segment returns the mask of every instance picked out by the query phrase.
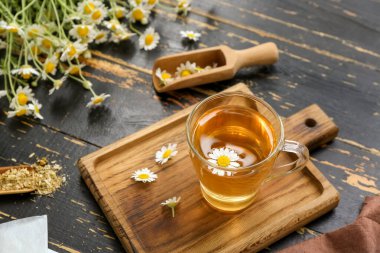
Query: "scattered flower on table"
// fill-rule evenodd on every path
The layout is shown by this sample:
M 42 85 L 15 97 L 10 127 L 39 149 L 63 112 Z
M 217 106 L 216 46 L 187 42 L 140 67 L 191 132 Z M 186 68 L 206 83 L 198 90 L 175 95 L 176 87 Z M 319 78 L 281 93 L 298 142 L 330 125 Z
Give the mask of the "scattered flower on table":
M 59 79 L 55 80 L 53 80 L 53 86 L 49 91 L 49 95 L 51 95 L 55 92 L 54 91 L 61 89 L 60 88 L 66 80 L 67 79 L 67 75 L 65 75 Z
M 28 80 L 32 77 L 35 76 L 39 76 L 40 74 L 36 69 L 31 66 L 27 64 L 25 64 L 18 69 L 14 69 L 10 72 L 14 75 L 18 75 L 21 76 L 24 80 Z
M 191 0 L 177 0 L 177 2 L 176 9 L 175 9 L 178 14 L 182 14 L 182 15 L 186 16 L 191 9 Z
M 161 71 L 161 69 L 159 68 L 157 68 L 155 75 L 159 78 L 160 82 L 162 85 L 166 85 L 170 83 L 174 80 L 172 77 L 172 75 L 165 70 Z
M 30 109 L 25 105 L 23 106 L 16 105 L 13 111 L 8 111 L 7 116 L 9 118 L 11 118 L 15 116 L 19 116 L 18 117 L 26 115 L 30 115 L 31 113 Z
M 142 5 L 138 5 L 131 10 L 128 15 L 129 19 L 132 23 L 139 22 L 144 25 L 147 24 L 148 24 L 149 19 L 150 11 L 149 9 Z
M 132 178 L 136 181 L 145 183 L 149 182 L 148 183 L 155 181 L 158 177 L 157 174 L 156 174 L 147 168 L 143 168 L 143 169 L 138 170 L 133 173 L 131 177 Z
M 146 31 L 141 35 L 139 39 L 139 43 L 140 49 L 145 49 L 143 50 L 149 51 L 157 47 L 158 43 L 159 43 L 160 37 L 158 33 L 156 32 L 155 32 L 154 28 L 150 27 L 151 28 L 146 29 Z
M 200 39 L 201 35 L 202 34 L 192 31 L 180 31 L 180 33 L 183 39 L 184 38 L 185 38 L 192 41 L 198 41 Z
M 112 9 L 113 14 L 114 14 L 117 19 L 121 19 L 126 17 L 126 15 L 128 12 L 126 8 L 121 6 L 116 6 L 116 7 Z
M 170 198 L 161 203 L 162 206 L 166 206 L 170 208 L 171 208 L 172 214 L 173 219 L 175 216 L 175 208 L 178 204 L 181 198 L 182 197 L 172 197 L 174 198 Z
M 240 165 L 237 161 L 239 160 L 239 155 L 233 150 L 229 148 L 225 147 L 226 148 L 217 148 L 213 149 L 211 153 L 208 154 L 209 158 L 208 161 L 216 166 L 223 167 L 227 169 L 234 169 L 240 167 Z M 233 174 L 231 171 L 227 171 L 210 166 L 207 167 L 212 171 L 212 174 L 216 174 L 220 176 L 224 176 L 225 175 L 230 176 Z
M 46 80 L 48 75 L 54 75 L 56 74 L 58 61 L 57 57 L 54 55 L 53 55 L 45 60 L 43 67 L 42 78 L 44 80 Z
M 24 106 L 30 101 L 31 101 L 34 96 L 33 92 L 32 92 L 31 88 L 27 87 L 28 86 L 24 87 L 19 86 L 16 91 L 16 93 L 12 100 L 10 104 L 10 107 L 14 109 L 17 106 Z
M 94 42 L 97 44 L 99 44 L 107 42 L 109 33 L 107 30 L 98 30 L 94 38 Z
M 99 106 L 103 103 L 105 99 L 111 96 L 111 95 L 103 93 L 100 95 L 94 95 L 91 99 L 91 100 L 87 105 L 87 107 L 95 107 Z
M 60 58 L 61 61 L 70 61 L 79 57 L 79 55 L 83 53 L 86 49 L 87 51 L 87 46 L 79 41 L 77 41 L 73 43 L 70 43 L 65 47 L 63 52 Z
M 39 119 L 43 119 L 43 117 L 40 113 L 40 110 L 42 106 L 37 100 L 33 99 L 31 104 L 28 104 L 28 108 L 32 113 L 34 117 Z
M 159 0 L 148 0 L 146 1 L 146 5 L 149 9 L 153 9 L 159 2 Z
M 177 155 L 178 151 L 177 150 L 177 144 L 173 144 L 169 143 L 167 146 L 163 146 L 160 150 L 156 152 L 155 159 L 156 162 L 162 165 L 162 164 L 166 163 L 170 159 L 176 155 Z
M 80 75 L 83 67 L 86 65 L 83 64 L 73 64 L 69 66 L 70 67 L 66 69 L 65 74 L 66 75 L 70 75 L 68 74 L 75 75 Z
M 74 25 L 72 29 L 69 31 L 69 35 L 75 39 L 81 41 L 81 43 L 85 43 L 92 42 L 96 35 L 96 33 L 95 28 L 91 25 L 86 25 L 82 24 L 80 25 Z

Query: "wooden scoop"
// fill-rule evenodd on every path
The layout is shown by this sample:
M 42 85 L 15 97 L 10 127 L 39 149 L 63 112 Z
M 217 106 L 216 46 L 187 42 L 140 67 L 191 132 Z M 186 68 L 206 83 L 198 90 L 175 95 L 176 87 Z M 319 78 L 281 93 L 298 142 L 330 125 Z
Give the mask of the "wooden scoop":
M 268 65 L 273 64 L 278 61 L 278 50 L 276 44 L 269 42 L 254 47 L 243 50 L 234 50 L 224 45 L 205 49 L 198 50 L 162 57 L 156 60 L 153 67 L 152 77 L 154 86 L 157 92 L 163 92 L 195 86 L 203 84 L 210 83 L 233 78 L 237 71 L 241 68 L 256 65 Z M 203 68 L 207 66 L 212 66 L 216 63 L 217 67 L 209 70 L 205 70 L 199 73 L 192 74 L 188 76 L 175 79 L 175 80 L 165 85 L 161 84 L 160 80 L 156 75 L 157 68 L 165 70 L 173 76 L 176 71 L 176 68 L 180 66 L 181 62 L 185 64 L 188 61 L 194 63 Z
M 0 195 L 16 194 L 27 193 L 35 191 L 37 189 L 31 188 L 27 188 L 29 189 L 15 190 L 0 190 Z M 30 166 L 26 165 L 22 165 L 24 166 L 14 166 L 4 167 L 0 167 L 0 175 L 8 170 L 13 169 L 21 169 L 25 168 L 34 173 L 34 168 Z M 1 185 L 1 181 L 0 183 Z

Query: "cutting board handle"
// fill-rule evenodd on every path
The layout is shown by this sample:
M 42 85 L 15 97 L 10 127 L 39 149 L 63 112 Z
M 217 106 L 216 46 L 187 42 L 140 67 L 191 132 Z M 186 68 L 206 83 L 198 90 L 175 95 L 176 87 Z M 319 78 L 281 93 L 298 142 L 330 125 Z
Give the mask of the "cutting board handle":
M 285 138 L 288 138 L 286 133 L 291 131 L 293 136 L 290 139 L 295 140 L 307 146 L 310 151 L 325 144 L 333 140 L 338 134 L 339 130 L 331 118 L 329 118 L 319 106 L 314 104 L 285 119 Z
M 260 44 L 260 45 L 243 50 L 235 50 L 236 55 L 237 53 L 236 71 L 241 68 L 256 65 L 269 65 L 273 64 L 277 62 L 279 57 L 278 49 L 275 43 L 271 42 L 267 42 L 269 43 Z

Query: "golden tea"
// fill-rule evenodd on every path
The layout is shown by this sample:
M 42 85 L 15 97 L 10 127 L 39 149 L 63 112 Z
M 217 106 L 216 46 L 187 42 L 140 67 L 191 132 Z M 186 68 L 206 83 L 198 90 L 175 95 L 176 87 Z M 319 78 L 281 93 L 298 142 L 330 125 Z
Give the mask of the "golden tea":
M 255 96 L 236 92 L 226 92 L 209 97 L 195 107 L 187 120 L 186 127 L 187 140 L 190 148 L 190 156 L 199 180 L 202 194 L 207 202 L 216 209 L 228 212 L 233 212 L 241 210 L 249 206 L 254 200 L 261 186 L 266 182 L 274 178 L 291 174 L 302 169 L 308 160 L 308 151 L 305 146 L 297 142 L 284 139 L 284 129 L 280 118 L 271 106 Z M 280 152 L 286 152 L 296 154 L 297 160 L 287 164 L 281 164 L 274 166 L 276 160 Z
M 260 183 L 263 181 L 261 177 L 266 177 L 269 171 L 269 166 L 265 169 L 258 171 L 256 177 L 245 176 L 246 172 L 244 167 L 248 167 L 258 163 L 266 158 L 271 152 L 276 142 L 272 127 L 268 120 L 261 115 L 254 109 L 238 106 L 225 105 L 211 109 L 206 112 L 197 120 L 193 138 L 193 144 L 198 153 L 215 166 L 207 166 L 207 169 L 199 165 L 197 159 L 193 159 L 199 177 L 201 182 L 202 191 L 212 198 L 217 199 L 225 200 L 229 202 L 233 201 L 238 206 L 247 204 L 256 193 Z M 219 169 L 215 167 L 222 167 L 227 169 L 227 171 Z

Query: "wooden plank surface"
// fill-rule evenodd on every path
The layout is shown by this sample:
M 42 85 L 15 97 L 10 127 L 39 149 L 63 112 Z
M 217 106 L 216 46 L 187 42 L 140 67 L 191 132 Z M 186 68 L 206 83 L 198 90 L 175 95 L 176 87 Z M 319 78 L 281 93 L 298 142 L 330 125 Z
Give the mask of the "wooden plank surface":
M 91 96 L 75 84 L 69 84 L 52 96 L 46 96 L 49 86 L 43 85 L 37 89 L 37 96 L 43 104 L 42 112 L 46 118 L 41 122 L 21 119 L 32 127 L 23 124 L 18 120 L 9 120 L 1 112 L 0 123 L 0 165 L 4 166 L 33 161 L 27 157 L 33 152 L 42 156 L 47 155 L 58 160 L 64 167 L 64 172 L 70 174 L 68 184 L 63 190 L 66 194 L 60 194 L 53 199 L 28 196 L 2 198 L 0 202 L 0 222 L 10 221 L 12 217 L 20 218 L 45 213 L 49 214 L 49 238 L 52 242 L 51 247 L 61 252 L 121 252 L 120 242 L 104 236 L 98 228 L 107 231 L 107 235 L 114 236 L 105 220 L 84 212 L 83 208 L 100 212 L 75 167 L 75 161 L 82 156 L 151 124 L 214 93 L 241 81 L 246 82 L 254 93 L 266 100 L 282 115 L 288 116 L 312 103 L 317 103 L 341 126 L 340 135 L 335 142 L 312 153 L 312 159 L 325 176 L 337 187 L 341 195 L 341 202 L 335 210 L 288 237 L 269 247 L 276 250 L 340 227 L 352 222 L 358 214 L 364 196 L 380 193 L 379 177 L 380 153 L 380 74 L 379 29 L 380 17 L 377 13 L 380 4 L 377 0 L 357 1 L 352 0 L 340 1 L 303 0 L 299 1 L 225 1 L 205 1 L 193 1 L 193 11 L 187 19 L 177 19 L 159 7 L 151 23 L 161 32 L 161 43 L 158 49 L 152 52 L 139 51 L 135 43 L 126 42 L 119 46 L 113 44 L 96 47 L 93 59 L 85 71 L 99 92 L 107 92 L 113 95 L 108 107 L 92 112 L 83 108 Z M 246 48 L 269 40 L 274 41 L 280 49 L 280 62 L 273 67 L 247 69 L 238 73 L 234 80 L 213 84 L 194 90 L 187 90 L 165 94 L 155 94 L 148 74 L 155 58 L 171 53 L 222 44 L 238 49 Z M 201 43 L 190 45 L 180 42 L 179 30 L 193 29 L 203 33 Z M 85 143 L 85 147 L 79 146 L 63 137 Z M 0 106 L 5 111 L 6 102 L 1 99 Z M 76 204 L 71 199 L 85 205 Z
M 258 251 L 337 206 L 339 199 L 338 192 L 310 161 L 302 172 L 275 179 L 263 187 L 253 205 L 238 214 L 224 214 L 214 210 L 206 204 L 200 192 L 198 181 L 189 157 L 185 134 L 186 120 L 194 105 L 84 157 L 79 160 L 78 164 L 83 178 L 108 219 L 126 250 L 134 249 L 138 252 L 210 252 L 214 251 L 227 252 Z M 284 120 L 286 138 L 304 143 L 311 150 L 329 142 L 335 138 L 339 129 L 317 105 L 312 105 Z M 179 153 L 168 165 L 158 166 L 154 163 L 153 153 L 169 141 L 178 144 Z M 157 183 L 149 185 L 134 182 L 130 177 L 136 169 L 145 167 L 151 168 L 160 178 Z M 160 206 L 161 202 L 172 195 L 181 196 L 183 200 L 174 221 Z M 251 93 L 245 84 L 238 84 L 225 91 L 238 91 Z M 287 155 L 279 155 L 278 164 L 285 164 L 291 161 Z M 307 126 L 307 120 L 313 120 L 315 125 Z

